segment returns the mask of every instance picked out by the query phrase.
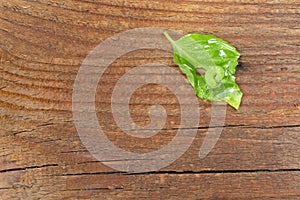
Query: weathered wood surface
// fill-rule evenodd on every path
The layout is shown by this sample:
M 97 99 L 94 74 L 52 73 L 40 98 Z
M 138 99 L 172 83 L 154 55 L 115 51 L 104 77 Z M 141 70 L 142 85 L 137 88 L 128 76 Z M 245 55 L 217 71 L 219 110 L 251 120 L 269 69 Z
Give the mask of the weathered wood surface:
M 158 1 L 134 0 L 130 1 L 112 0 L 97 1 L 55 0 L 0 0 L 0 173 L 0 199 L 257 199 L 300 199 L 300 56 L 300 2 L 295 0 L 261 1 L 216 0 L 196 1 Z M 212 33 L 229 41 L 238 48 L 242 55 L 237 72 L 237 80 L 244 94 L 243 102 L 238 112 L 228 107 L 225 126 L 221 137 L 212 152 L 204 159 L 198 159 L 198 152 L 207 130 L 210 117 L 210 103 L 199 100 L 201 116 L 198 134 L 190 148 L 184 155 L 168 167 L 156 172 L 140 174 L 121 173 L 107 167 L 92 157 L 83 145 L 75 129 L 72 118 L 72 87 L 78 70 L 86 55 L 104 39 L 116 33 L 133 28 L 147 26 L 169 28 L 186 33 L 193 32 Z M 112 90 L 117 80 L 127 71 L 137 65 L 152 62 L 167 64 L 177 69 L 170 53 L 146 50 L 141 50 L 125 55 L 112 64 L 100 81 L 101 95 L 96 97 L 97 109 L 100 115 L 106 118 L 98 118 L 109 138 L 117 145 L 129 151 L 146 152 L 160 148 L 172 139 L 178 127 L 180 113 L 178 103 L 174 95 L 164 88 L 152 85 L 143 87 L 136 91 L 131 100 L 131 115 L 139 125 L 149 120 L 147 111 L 149 105 L 156 103 L 164 105 L 169 114 L 164 133 L 149 139 L 138 139 L 127 136 L 118 130 L 111 114 L 110 101 Z

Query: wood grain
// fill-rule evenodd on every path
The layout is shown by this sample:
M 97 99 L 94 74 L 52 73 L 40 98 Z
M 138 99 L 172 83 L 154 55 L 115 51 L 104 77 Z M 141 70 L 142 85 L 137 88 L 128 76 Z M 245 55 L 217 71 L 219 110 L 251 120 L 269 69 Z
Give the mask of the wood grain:
M 105 0 L 101 1 L 89 0 L 80 1 L 76 0 L 0 0 L 0 199 L 259 199 L 299 199 L 300 195 L 300 65 L 300 2 L 296 0 L 270 0 L 266 1 L 234 0 L 223 1 L 219 0 L 148 1 L 144 0 Z M 75 128 L 72 117 L 72 98 L 73 84 L 80 66 L 87 54 L 102 41 L 116 33 L 138 27 L 158 27 L 180 31 L 185 34 L 193 32 L 210 33 L 225 39 L 237 47 L 241 54 L 240 63 L 237 69 L 237 81 L 244 94 L 242 105 L 238 111 L 228 107 L 225 125 L 222 135 L 212 152 L 203 159 L 199 159 L 198 153 L 207 131 L 211 114 L 211 103 L 199 100 L 201 116 L 199 127 L 184 127 L 186 132 L 196 128 L 198 133 L 191 146 L 185 154 L 169 166 L 155 172 L 138 174 L 122 173 L 114 170 L 93 158 L 82 143 Z M 120 130 L 114 121 L 110 107 L 112 91 L 119 78 L 131 69 L 142 64 L 154 62 L 168 65 L 178 70 L 172 59 L 172 54 L 156 50 L 140 50 L 123 55 L 111 65 L 99 82 L 97 91 L 96 104 L 100 124 L 111 141 L 123 149 L 134 152 L 149 152 L 160 148 L 172 140 L 180 125 L 180 107 L 175 95 L 164 87 L 153 85 L 148 85 L 138 89 L 132 97 L 130 103 L 131 115 L 136 124 L 143 125 L 149 123 L 148 108 L 155 103 L 164 106 L 168 114 L 166 126 L 157 135 L 149 139 L 138 139 L 127 135 Z

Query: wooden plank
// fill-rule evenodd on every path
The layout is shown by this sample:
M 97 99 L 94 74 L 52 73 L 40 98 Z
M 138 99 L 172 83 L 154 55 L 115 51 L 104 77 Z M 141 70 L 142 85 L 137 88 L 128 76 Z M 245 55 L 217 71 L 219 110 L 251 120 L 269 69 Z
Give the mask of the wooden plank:
M 299 43 L 300 3 L 295 0 L 266 1 L 210 0 L 201 1 L 189 0 L 178 1 L 114 0 L 93 1 L 57 0 L 0 0 L 0 199 L 192 199 L 297 199 L 300 195 L 300 102 Z M 119 173 L 93 158 L 82 143 L 75 128 L 72 117 L 72 100 L 73 84 L 80 66 L 87 54 L 102 41 L 116 33 L 138 27 L 159 27 L 176 30 L 185 34 L 195 32 L 214 34 L 232 43 L 241 53 L 240 63 L 237 69 L 237 80 L 244 94 L 242 105 L 238 111 L 228 107 L 223 132 L 215 147 L 207 157 L 200 159 L 198 153 L 208 130 L 211 114 L 211 103 L 199 99 L 200 121 L 198 127 L 185 127 L 185 133 L 198 128 L 198 133 L 187 152 L 169 166 L 155 172 L 138 174 Z M 105 72 L 98 85 L 95 101 L 99 122 L 109 139 L 116 145 L 125 150 L 133 152 L 149 152 L 161 148 L 173 139 L 180 125 L 180 105 L 174 94 L 162 86 L 150 85 L 139 88 L 130 99 L 130 110 L 132 119 L 139 125 L 145 125 L 150 122 L 148 111 L 151 105 L 159 104 L 164 106 L 168 114 L 165 126 L 158 134 L 149 139 L 140 139 L 129 136 L 122 132 L 115 122 L 110 108 L 112 92 L 118 80 L 131 69 L 140 65 L 153 62 L 168 65 L 177 70 L 171 53 L 154 50 L 139 50 L 125 55 L 116 60 Z
M 212 170 L 220 171 L 229 170 L 268 170 L 293 169 L 295 170 L 300 168 L 299 160 L 300 151 L 299 142 L 299 128 L 269 128 L 265 129 L 257 128 L 237 127 L 225 128 L 218 142 L 210 154 L 205 159 L 201 159 L 197 156 L 207 131 L 206 129 L 201 129 L 188 150 L 184 155 L 168 167 L 161 170 L 180 171 L 191 171 L 195 172 L 199 171 Z M 75 173 L 86 172 L 85 168 L 97 172 L 97 171 L 110 172 L 114 171 L 92 157 L 81 142 L 70 122 L 68 126 L 64 123 L 61 125 L 48 125 L 39 127 L 35 130 L 27 129 L 22 132 L 16 132 L 12 135 L 8 136 L 2 136 L 1 143 L 7 143 L 12 145 L 4 147 L 2 159 L 3 159 L 3 164 L 0 169 L 24 167 L 28 166 L 28 160 L 32 160 L 34 165 L 57 164 L 64 166 L 66 173 Z M 149 152 L 154 151 L 162 147 L 172 140 L 177 130 L 162 131 L 151 139 L 142 139 L 126 136 L 126 134 L 118 132 L 106 132 L 108 137 L 116 145 L 128 151 L 139 152 Z
M 127 174 L 100 174 L 102 173 L 89 174 L 63 175 L 57 174 L 57 167 L 43 167 L 35 169 L 29 169 L 25 171 L 4 172 L 7 174 L 1 188 L 2 195 L 8 199 L 14 199 L 21 196 L 25 199 L 35 199 L 41 197 L 48 199 L 149 199 L 166 198 L 169 199 L 297 199 L 300 194 L 299 185 L 300 177 L 298 172 L 272 172 L 212 173 L 161 173 L 133 175 Z M 13 187 L 10 186 L 13 182 Z

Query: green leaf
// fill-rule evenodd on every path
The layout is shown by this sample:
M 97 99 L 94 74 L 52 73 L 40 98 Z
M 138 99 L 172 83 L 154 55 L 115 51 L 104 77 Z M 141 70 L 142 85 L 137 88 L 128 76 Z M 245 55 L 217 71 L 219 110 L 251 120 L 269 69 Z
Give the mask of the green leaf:
M 167 32 L 164 33 L 167 39 L 172 43 L 174 51 L 174 60 L 179 66 L 182 72 L 186 75 L 188 80 L 193 87 L 196 95 L 203 99 L 214 101 L 224 101 L 236 109 L 238 109 L 243 95 L 236 83 L 234 75 L 240 53 L 231 45 L 225 41 L 212 35 L 189 34 L 175 41 L 171 38 Z M 199 74 L 197 71 L 198 68 L 205 70 L 205 74 Z

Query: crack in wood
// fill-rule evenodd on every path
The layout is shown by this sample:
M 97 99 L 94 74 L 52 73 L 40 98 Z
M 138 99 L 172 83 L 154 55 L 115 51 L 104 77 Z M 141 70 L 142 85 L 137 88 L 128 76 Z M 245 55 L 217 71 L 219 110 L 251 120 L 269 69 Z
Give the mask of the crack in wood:
M 155 129 L 143 129 L 146 130 L 158 130 L 156 131 L 163 130 L 176 130 L 180 129 L 185 130 L 189 130 L 194 129 L 203 130 L 211 128 L 244 128 L 261 129 L 271 129 L 288 128 L 300 128 L 300 125 L 296 124 L 297 125 L 290 125 L 268 126 L 257 126 L 247 125 L 239 124 L 237 125 L 233 125 L 215 126 L 208 126 L 190 127 L 171 128 Z M 135 131 L 135 129 L 131 129 L 129 130 L 125 130 L 128 131 Z
M 14 136 L 15 136 L 21 133 L 29 133 L 37 130 L 37 128 L 33 128 L 32 129 L 17 131 L 18 132 L 14 132 L 10 133 Z M 55 124 L 53 123 L 47 123 L 43 124 L 37 125 L 37 127 L 42 127 L 51 126 Z
M 28 130 L 24 130 L 11 133 L 13 134 L 11 135 L 15 136 L 21 133 L 29 133 L 34 131 L 37 129 L 30 129 Z
M 14 189 L 13 187 L 3 187 L 5 188 L 0 188 L 0 190 L 3 190 Z
M 0 170 L 0 173 L 10 172 L 19 171 L 24 171 L 30 169 L 39 169 L 49 167 L 54 167 L 59 165 L 57 164 L 44 164 L 46 165 L 35 166 L 31 166 L 16 168 L 6 169 Z
M 126 175 L 136 175 L 155 174 L 167 174 L 182 175 L 201 174 L 230 174 L 249 173 L 274 173 L 293 172 L 300 172 L 300 169 L 296 168 L 297 169 L 262 169 L 244 170 L 210 170 L 192 171 L 161 171 L 155 172 L 137 173 L 126 173 Z
M 50 126 L 54 125 L 54 123 L 47 123 L 43 124 L 37 125 L 37 127 L 41 127 Z
M 122 190 L 125 188 L 121 187 L 106 187 L 102 188 L 78 188 L 63 190 L 59 190 L 62 191 L 81 191 L 94 190 L 98 191 L 101 190 L 99 191 L 104 190 Z
M 58 174 L 53 174 L 49 176 L 75 176 L 96 175 L 145 175 L 161 175 L 159 174 L 166 175 L 191 175 L 196 174 L 194 175 L 209 174 L 232 174 L 253 173 L 274 173 L 295 172 L 300 172 L 300 168 L 295 168 L 297 169 L 264 169 L 244 170 L 211 170 L 191 171 L 167 171 L 147 172 L 136 173 L 126 172 L 93 172 L 87 173 L 89 172 L 82 173 L 78 173 Z

